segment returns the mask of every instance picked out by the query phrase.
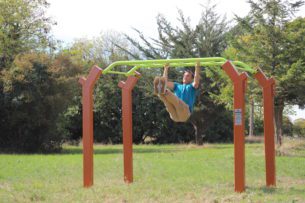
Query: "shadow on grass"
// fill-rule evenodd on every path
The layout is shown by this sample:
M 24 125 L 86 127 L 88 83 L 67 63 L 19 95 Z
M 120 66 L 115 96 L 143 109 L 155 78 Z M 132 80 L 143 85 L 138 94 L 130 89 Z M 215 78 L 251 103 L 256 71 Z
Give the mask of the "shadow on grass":
M 210 145 L 206 148 L 215 149 L 233 149 L 233 147 L 229 145 L 226 145 L 217 144 L 213 145 Z
M 265 193 L 272 194 L 276 192 L 277 192 L 277 191 L 276 187 L 270 187 L 262 186 L 264 187 L 260 187 L 260 191 L 261 190 Z
M 286 188 L 270 187 L 264 186 L 260 186 L 262 187 L 246 187 L 246 190 L 249 191 L 262 191 L 263 193 L 272 195 L 273 194 L 285 193 L 290 192 L 294 194 L 294 193 L 296 194 L 300 194 L 304 193 L 304 190 L 302 189 L 298 189 L 293 187 L 293 186 Z
M 74 155 L 83 154 L 83 149 L 80 147 L 64 147 L 61 151 L 57 152 L 47 153 L 28 153 L 20 152 L 22 153 L 14 152 L 0 152 L 0 155 Z M 159 148 L 133 148 L 133 153 L 171 153 L 185 151 L 188 149 L 184 148 L 170 148 L 161 147 Z M 99 147 L 94 149 L 94 154 L 123 154 L 123 145 L 122 148 L 111 148 L 107 147 L 103 148 Z
M 209 146 L 206 148 L 217 149 L 234 149 L 234 144 L 213 144 Z M 245 148 L 262 148 L 263 146 L 261 144 L 253 143 L 247 143 L 245 146 Z
M 68 147 L 63 147 L 61 151 L 56 152 L 46 153 L 40 153 L 38 152 L 30 153 L 19 152 L 21 153 L 15 152 L 1 152 L 0 150 L 0 155 L 9 155 L 7 154 L 14 155 L 68 155 L 79 154 L 83 154 L 83 152 L 82 147 L 70 146 Z M 173 147 L 161 147 L 156 147 L 156 145 L 153 147 L 150 146 L 146 148 L 146 146 L 142 148 L 133 147 L 133 153 L 168 153 L 181 152 L 190 150 L 194 150 L 191 148 L 177 147 L 171 146 Z M 115 147 L 110 147 L 106 145 L 104 148 L 102 146 L 94 147 L 94 154 L 123 154 L 123 146 L 119 148 Z
M 133 153 L 170 153 L 175 152 L 184 151 L 184 149 L 170 148 L 162 148 L 158 149 L 158 148 L 151 149 L 147 149 L 135 148 L 134 150 L 133 148 Z M 123 153 L 123 149 L 114 148 L 108 149 L 110 148 L 106 148 L 102 149 L 100 148 L 98 149 L 94 149 L 94 154 L 121 154 Z M 65 148 L 58 154 L 82 154 L 83 152 L 82 148 Z
M 284 158 L 289 158 L 287 157 L 292 158 L 305 158 L 305 153 L 304 155 L 302 154 L 297 154 L 301 152 L 296 151 L 294 152 L 284 152 L 277 150 L 276 151 L 276 157 L 281 158 L 281 157 Z

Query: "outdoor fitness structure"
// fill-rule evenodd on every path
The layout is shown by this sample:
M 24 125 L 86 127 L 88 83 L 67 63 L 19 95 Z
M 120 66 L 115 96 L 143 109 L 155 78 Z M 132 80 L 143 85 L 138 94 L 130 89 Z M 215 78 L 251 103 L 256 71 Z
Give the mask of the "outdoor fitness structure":
M 209 58 L 170 59 L 158 60 L 152 60 L 118 61 L 113 63 L 103 70 L 97 66 L 92 68 L 87 78 L 81 77 L 79 80 L 82 86 L 83 123 L 83 181 L 84 187 L 89 187 L 93 185 L 93 91 L 95 83 L 101 75 L 112 74 L 121 74 L 127 77 L 126 81 L 120 81 L 118 85 L 122 90 L 122 116 L 123 138 L 124 168 L 124 181 L 127 183 L 133 183 L 132 135 L 132 91 L 141 75 L 137 71 L 138 69 L 153 68 L 161 68 L 168 63 L 170 67 L 184 67 L 195 66 L 196 63 L 200 62 L 200 66 L 209 67 L 221 67 L 230 78 L 234 85 L 234 150 L 234 166 L 235 188 L 236 193 L 245 191 L 245 136 L 244 132 L 245 124 L 245 96 L 248 73 L 254 76 L 257 80 L 263 91 L 264 121 L 265 166 L 266 168 L 266 183 L 267 187 L 276 185 L 275 168 L 274 122 L 273 120 L 274 108 L 274 102 L 273 102 L 275 82 L 273 78 L 267 78 L 261 69 L 254 69 L 240 61 L 229 61 L 224 58 L 215 57 Z M 129 71 L 124 72 L 113 70 L 119 66 L 132 67 Z

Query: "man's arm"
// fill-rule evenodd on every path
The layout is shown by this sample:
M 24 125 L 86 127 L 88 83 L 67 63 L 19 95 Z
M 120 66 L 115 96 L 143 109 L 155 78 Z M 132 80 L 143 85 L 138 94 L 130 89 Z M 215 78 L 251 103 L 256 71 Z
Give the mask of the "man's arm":
M 200 64 L 198 61 L 195 67 L 195 72 L 193 86 L 196 90 L 199 86 L 200 80 Z
M 167 83 L 167 87 L 171 89 L 174 89 L 174 83 L 169 81 L 168 80 L 168 70 L 169 66 L 167 63 L 164 67 L 163 77 L 166 78 Z

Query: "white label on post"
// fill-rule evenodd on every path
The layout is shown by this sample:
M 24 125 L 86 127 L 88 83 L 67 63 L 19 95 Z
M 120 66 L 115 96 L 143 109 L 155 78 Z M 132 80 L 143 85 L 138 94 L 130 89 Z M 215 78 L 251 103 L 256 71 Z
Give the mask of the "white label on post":
M 234 125 L 238 125 L 238 126 L 242 125 L 242 109 L 234 109 Z

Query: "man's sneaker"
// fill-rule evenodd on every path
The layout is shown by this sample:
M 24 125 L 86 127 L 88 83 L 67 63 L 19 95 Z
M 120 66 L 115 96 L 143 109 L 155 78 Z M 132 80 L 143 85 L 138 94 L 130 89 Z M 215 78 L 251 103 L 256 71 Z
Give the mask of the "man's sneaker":
M 159 83 L 160 85 L 160 77 L 155 77 L 153 84 L 154 84 L 154 94 L 157 95 L 158 95 L 160 91 L 159 92 L 160 87 Z
M 165 77 L 160 77 L 161 89 L 160 94 L 165 94 L 166 92 L 166 90 L 167 86 L 166 88 L 167 84 L 166 85 L 167 81 Z

